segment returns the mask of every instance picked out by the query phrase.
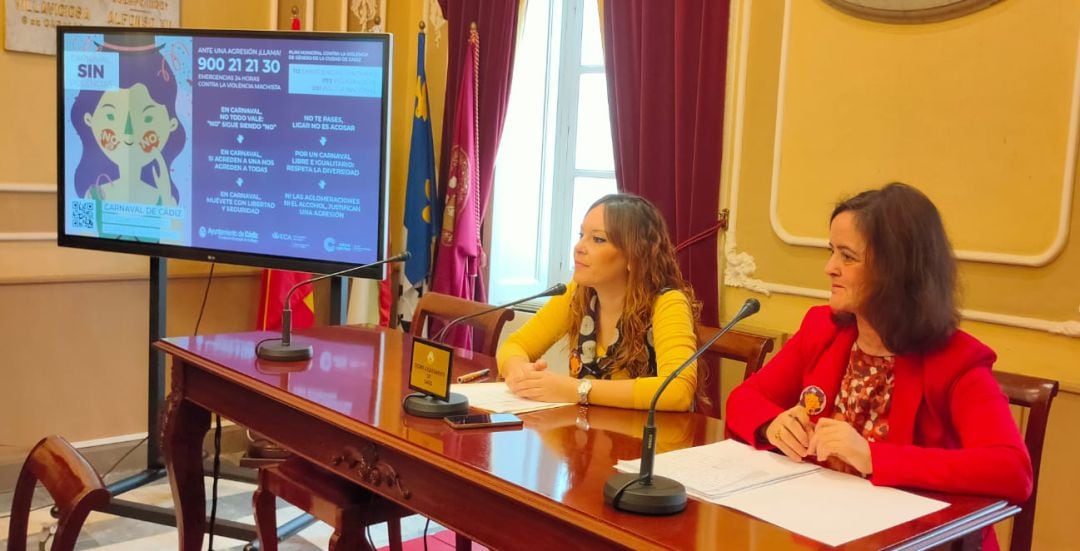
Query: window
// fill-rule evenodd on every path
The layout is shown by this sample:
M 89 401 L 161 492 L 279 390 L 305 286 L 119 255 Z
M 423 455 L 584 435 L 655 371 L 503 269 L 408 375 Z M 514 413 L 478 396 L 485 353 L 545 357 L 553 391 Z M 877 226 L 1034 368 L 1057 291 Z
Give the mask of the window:
M 616 191 L 614 163 L 598 10 L 596 0 L 531 0 L 528 4 L 517 46 L 512 87 L 504 129 L 496 163 L 494 179 L 490 302 L 503 303 L 540 291 L 554 283 L 569 281 L 572 273 L 573 249 L 585 211 L 599 197 Z

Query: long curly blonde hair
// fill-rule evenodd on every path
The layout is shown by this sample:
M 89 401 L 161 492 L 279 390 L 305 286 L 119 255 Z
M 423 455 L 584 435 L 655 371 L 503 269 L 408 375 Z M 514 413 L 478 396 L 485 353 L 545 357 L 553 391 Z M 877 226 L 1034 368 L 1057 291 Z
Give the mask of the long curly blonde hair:
M 625 369 L 632 378 L 655 375 L 649 365 L 644 335 L 651 324 L 653 306 L 662 289 L 680 290 L 689 301 L 695 323 L 699 319 L 700 307 L 691 287 L 684 280 L 675 257 L 675 251 L 662 215 L 654 205 L 645 199 L 631 194 L 608 194 L 590 205 L 589 211 L 601 205 L 605 206 L 604 217 L 605 231 L 609 240 L 627 259 L 629 274 L 620 325 L 619 344 L 612 359 L 617 369 Z M 571 301 L 571 323 L 567 335 L 571 349 L 576 347 L 582 319 L 587 308 L 588 289 L 579 285 Z

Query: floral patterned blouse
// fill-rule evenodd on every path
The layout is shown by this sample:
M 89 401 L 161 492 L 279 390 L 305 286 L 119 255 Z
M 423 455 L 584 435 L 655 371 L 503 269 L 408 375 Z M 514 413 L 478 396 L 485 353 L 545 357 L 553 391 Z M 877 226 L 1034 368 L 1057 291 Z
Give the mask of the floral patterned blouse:
M 836 398 L 834 417 L 845 421 L 854 427 L 869 443 L 887 439 L 889 428 L 889 415 L 894 379 L 894 367 L 895 356 L 874 356 L 865 353 L 853 345 L 848 365 L 841 383 L 841 388 Z

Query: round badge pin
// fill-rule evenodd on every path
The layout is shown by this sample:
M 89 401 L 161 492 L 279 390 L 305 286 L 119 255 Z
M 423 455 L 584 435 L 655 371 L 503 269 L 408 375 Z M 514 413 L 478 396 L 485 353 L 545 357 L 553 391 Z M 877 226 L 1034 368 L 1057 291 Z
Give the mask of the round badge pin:
M 800 394 L 799 402 L 806 410 L 809 415 L 817 415 L 824 411 L 826 402 L 826 394 L 821 388 L 815 385 L 811 385 L 804 388 Z

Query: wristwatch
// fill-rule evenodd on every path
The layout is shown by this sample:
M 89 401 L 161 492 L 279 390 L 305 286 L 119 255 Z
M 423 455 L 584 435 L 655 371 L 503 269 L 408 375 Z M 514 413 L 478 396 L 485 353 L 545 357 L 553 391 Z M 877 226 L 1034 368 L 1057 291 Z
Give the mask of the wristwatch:
M 588 379 L 581 379 L 577 387 L 578 399 L 578 403 L 582 405 L 588 405 L 589 403 L 588 397 L 592 387 L 592 382 Z

